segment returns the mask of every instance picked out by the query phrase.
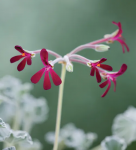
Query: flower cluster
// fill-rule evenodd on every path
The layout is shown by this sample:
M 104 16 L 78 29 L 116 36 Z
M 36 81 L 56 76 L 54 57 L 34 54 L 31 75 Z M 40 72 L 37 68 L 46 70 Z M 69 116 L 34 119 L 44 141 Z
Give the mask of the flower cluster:
M 109 44 L 110 43 L 114 43 L 112 42 L 117 41 L 121 44 L 122 48 L 124 54 L 125 50 L 125 46 L 127 50 L 129 53 L 129 49 L 123 38 L 122 33 L 123 32 L 120 21 L 119 23 L 113 22 L 117 27 L 118 25 L 118 30 L 111 34 L 108 34 L 104 36 L 104 38 L 93 42 L 82 45 L 76 48 L 68 54 L 63 57 L 55 52 L 48 50 L 44 48 L 39 50 L 32 51 L 28 51 L 24 50 L 21 46 L 15 46 L 15 49 L 21 53 L 22 55 L 15 56 L 10 59 L 10 62 L 13 63 L 23 58 L 23 60 L 19 63 L 18 68 L 17 66 L 18 71 L 22 71 L 24 68 L 26 64 L 31 65 L 32 63 L 31 59 L 38 53 L 40 53 L 41 60 L 44 66 L 43 68 L 36 73 L 31 77 L 31 82 L 35 84 L 39 82 L 44 73 L 44 78 L 43 87 L 46 91 L 47 90 L 51 88 L 51 84 L 49 76 L 49 72 L 50 74 L 54 84 L 57 86 L 61 84 L 62 82 L 60 78 L 54 70 L 54 65 L 57 63 L 61 63 L 66 66 L 67 71 L 72 72 L 73 72 L 73 66 L 72 62 L 76 62 L 90 67 L 91 69 L 90 75 L 93 76 L 96 74 L 96 78 L 98 83 L 102 82 L 101 81 L 101 77 L 106 80 L 106 81 L 100 84 L 100 88 L 104 88 L 107 84 L 108 86 L 106 90 L 102 96 L 103 97 L 106 95 L 109 90 L 111 86 L 111 81 L 113 81 L 114 85 L 114 92 L 116 88 L 116 78 L 121 75 L 125 72 L 127 68 L 127 64 L 123 64 L 118 72 L 110 72 L 108 71 L 112 71 L 112 67 L 108 65 L 102 63 L 106 61 L 107 60 L 106 58 L 102 58 L 99 60 L 91 60 L 80 55 L 76 54 L 78 52 L 84 49 L 89 48 L 96 50 L 98 52 L 103 52 L 108 50 L 109 46 L 101 44 L 101 43 L 105 42 Z M 48 61 L 48 54 L 50 54 L 56 57 L 56 59 L 52 61 Z

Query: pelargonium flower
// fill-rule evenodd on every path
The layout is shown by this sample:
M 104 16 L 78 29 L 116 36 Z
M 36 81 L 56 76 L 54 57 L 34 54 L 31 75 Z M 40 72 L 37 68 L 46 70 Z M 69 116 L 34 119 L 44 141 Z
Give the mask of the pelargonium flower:
M 125 42 L 123 37 L 122 34 L 123 32 L 122 27 L 120 22 L 116 23 L 117 22 L 111 22 L 116 25 L 117 25 L 119 29 L 111 34 L 108 34 L 104 36 L 105 38 L 112 37 L 106 42 L 109 43 L 114 43 L 112 42 L 117 41 L 121 44 L 122 48 L 124 54 L 125 52 L 125 46 L 126 48 L 126 49 L 129 53 L 129 48 Z
M 101 64 L 107 60 L 106 58 L 102 58 L 98 61 L 96 61 L 87 63 L 88 66 L 92 68 L 90 74 L 91 76 L 95 76 L 94 75 L 96 71 L 96 78 L 98 83 L 101 82 L 101 77 L 99 71 L 97 67 L 99 67 L 106 70 L 111 71 L 112 71 L 112 67 L 108 65 L 104 64 Z
M 46 49 L 42 49 L 40 53 L 40 56 L 43 63 L 44 67 L 31 77 L 31 82 L 35 84 L 38 83 L 44 73 L 45 73 L 43 87 L 46 91 L 47 90 L 51 88 L 51 84 L 49 76 L 49 72 L 50 72 L 53 82 L 56 86 L 60 85 L 62 81 L 61 80 L 60 78 L 52 68 L 54 67 L 48 62 L 48 53 Z
M 31 53 L 25 50 L 20 46 L 16 45 L 15 48 L 15 49 L 21 53 L 21 55 L 19 55 L 15 56 L 10 59 L 10 62 L 13 63 L 20 60 L 22 58 L 24 58 L 19 64 L 17 67 L 18 72 L 19 71 L 22 71 L 24 68 L 26 64 L 27 61 L 27 65 L 31 65 L 32 63 L 31 58 L 35 56 L 35 54 L 33 53 Z
M 101 89 L 102 88 L 104 88 L 107 84 L 108 86 L 106 90 L 101 97 L 104 97 L 108 92 L 111 86 L 111 80 L 114 84 L 114 91 L 116 91 L 116 78 L 124 73 L 127 69 L 127 65 L 126 64 L 122 64 L 122 65 L 119 71 L 117 72 L 111 72 L 113 73 L 107 72 L 105 71 L 106 72 L 102 71 L 104 72 L 101 72 L 101 76 L 105 79 L 107 79 L 107 80 L 99 85 Z

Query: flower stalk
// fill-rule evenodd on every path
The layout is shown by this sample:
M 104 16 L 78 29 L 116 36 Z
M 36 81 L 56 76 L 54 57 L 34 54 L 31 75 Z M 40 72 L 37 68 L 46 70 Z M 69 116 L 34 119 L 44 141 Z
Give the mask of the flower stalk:
M 62 68 L 61 77 L 62 82 L 60 86 L 59 87 L 58 103 L 57 112 L 56 126 L 55 133 L 55 140 L 53 150 L 57 150 L 58 148 L 59 133 L 60 129 L 61 118 L 62 106 L 63 96 L 64 84 L 66 72 L 66 64 L 64 64 L 66 63 L 62 64 Z

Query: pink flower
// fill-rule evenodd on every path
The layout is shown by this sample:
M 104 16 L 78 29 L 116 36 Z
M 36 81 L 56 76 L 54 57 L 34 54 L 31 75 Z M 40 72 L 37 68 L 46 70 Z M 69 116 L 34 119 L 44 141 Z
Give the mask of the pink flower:
M 106 61 L 108 59 L 104 58 L 101 58 L 100 60 L 93 63 L 89 63 L 90 67 L 92 68 L 90 74 L 91 76 L 95 76 L 94 75 L 96 71 L 96 78 L 98 83 L 101 82 L 101 77 L 99 71 L 97 67 L 99 67 L 106 70 L 111 71 L 112 71 L 112 67 L 108 65 L 104 64 L 100 64 Z
M 45 67 L 40 70 L 35 74 L 31 77 L 31 82 L 35 84 L 38 83 L 44 73 L 45 73 L 43 87 L 46 91 L 47 90 L 51 88 L 51 84 L 49 76 L 49 72 L 50 72 L 53 82 L 56 86 L 60 85 L 62 81 L 61 80 L 60 78 L 55 72 L 52 68 L 52 67 L 48 61 L 48 51 L 47 53 L 46 49 L 42 49 L 40 53 L 41 61 L 42 59 L 43 64 Z
M 105 37 L 108 36 L 106 37 L 111 36 L 112 36 L 111 39 L 110 39 L 106 42 L 111 43 L 114 41 L 117 41 L 121 44 L 123 52 L 124 54 L 125 52 L 125 46 L 126 48 L 126 49 L 129 53 L 129 48 L 125 42 L 123 36 L 122 38 L 122 34 L 123 32 L 122 27 L 120 22 L 116 23 L 117 22 L 111 22 L 116 25 L 117 25 L 119 29 L 117 31 L 110 35 L 105 35 Z
M 29 53 L 24 50 L 23 49 L 21 46 L 16 45 L 15 48 L 15 49 L 21 53 L 21 55 L 19 55 L 15 56 L 10 59 L 10 62 L 13 63 L 20 60 L 22 58 L 24 58 L 19 64 L 17 67 L 18 72 L 19 71 L 22 71 L 25 67 L 27 61 L 28 66 L 29 65 L 33 64 L 32 63 L 31 58 L 32 57 L 36 54 Z
M 104 97 L 108 92 L 111 86 L 111 81 L 113 81 L 114 85 L 114 91 L 116 91 L 116 78 L 124 73 L 127 69 L 127 65 L 126 64 L 122 64 L 122 65 L 119 71 L 117 72 L 112 73 L 102 72 L 101 74 L 103 78 L 107 79 L 107 80 L 99 85 L 101 89 L 102 88 L 104 88 L 108 83 L 108 86 L 106 90 L 101 97 Z

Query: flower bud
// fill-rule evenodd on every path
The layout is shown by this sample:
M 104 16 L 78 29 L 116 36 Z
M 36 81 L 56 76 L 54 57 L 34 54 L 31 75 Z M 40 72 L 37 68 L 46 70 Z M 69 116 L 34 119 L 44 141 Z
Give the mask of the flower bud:
M 73 72 L 73 64 L 70 62 L 69 61 L 66 65 L 66 70 L 70 72 Z
M 95 45 L 95 50 L 98 52 L 104 52 L 109 50 L 110 48 L 110 47 L 106 45 L 101 44 L 99 45 Z

